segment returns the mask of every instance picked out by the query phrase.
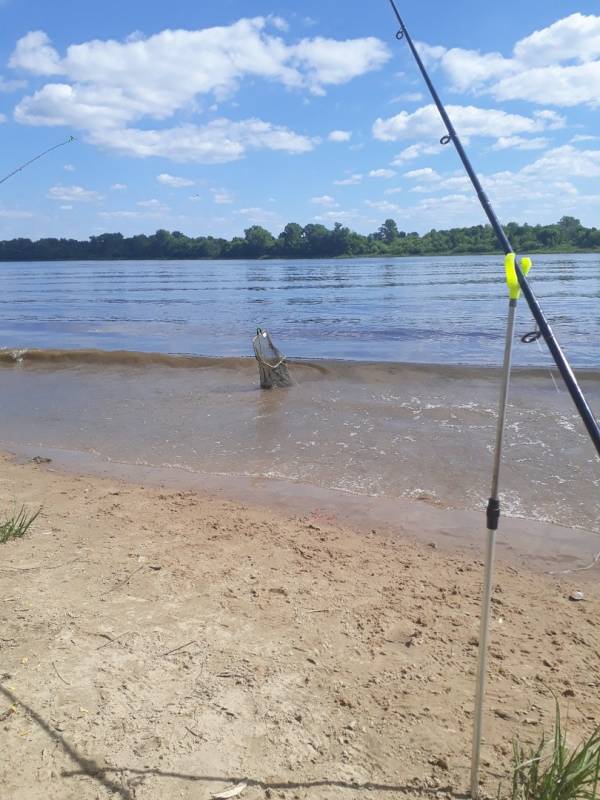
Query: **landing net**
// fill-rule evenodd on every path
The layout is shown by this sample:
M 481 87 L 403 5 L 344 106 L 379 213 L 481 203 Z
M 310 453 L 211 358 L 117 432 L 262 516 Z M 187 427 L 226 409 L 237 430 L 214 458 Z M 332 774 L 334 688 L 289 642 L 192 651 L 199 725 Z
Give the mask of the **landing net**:
M 262 389 L 270 389 L 274 387 L 288 387 L 292 385 L 292 381 L 288 369 L 285 358 L 281 352 L 275 347 L 267 331 L 258 327 L 256 335 L 253 339 L 253 345 L 255 356 L 258 362 L 260 379 L 260 385 Z

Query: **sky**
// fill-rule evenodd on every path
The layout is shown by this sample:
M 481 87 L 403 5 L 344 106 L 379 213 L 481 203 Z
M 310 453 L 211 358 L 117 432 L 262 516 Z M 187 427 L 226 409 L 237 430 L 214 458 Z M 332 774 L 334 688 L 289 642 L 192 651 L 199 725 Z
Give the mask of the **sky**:
M 265 0 L 171 0 L 167 3 L 114 0 L 0 0 L 0 178 L 42 151 L 74 136 L 77 140 L 56 149 L 0 185 L 0 238 L 62 236 L 82 239 L 105 232 L 151 233 L 160 228 L 198 235 L 232 236 L 257 223 L 277 234 L 287 222 L 343 224 L 366 234 L 390 217 L 406 232 L 484 223 L 485 219 L 452 146 L 439 145 L 444 130 L 406 44 L 395 39 L 397 27 L 388 0 L 304 0 L 300 3 Z M 505 0 L 500 4 L 474 0 L 399 2 L 400 10 L 502 222 L 553 223 L 565 214 L 579 217 L 586 226 L 600 226 L 600 3 L 581 0 Z

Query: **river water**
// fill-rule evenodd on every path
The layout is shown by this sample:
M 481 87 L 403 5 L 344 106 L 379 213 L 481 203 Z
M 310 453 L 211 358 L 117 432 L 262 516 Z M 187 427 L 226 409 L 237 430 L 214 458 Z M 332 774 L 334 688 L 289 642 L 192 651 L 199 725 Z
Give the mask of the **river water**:
M 442 509 L 477 510 L 484 509 L 489 487 L 507 301 L 499 258 L 460 258 L 286 262 L 163 262 L 0 264 L 4 290 L 0 302 L 0 395 L 0 448 L 17 453 L 78 453 L 105 464 L 165 470 L 173 475 L 234 477 L 251 481 L 275 479 L 364 498 L 411 499 Z M 600 533 L 600 466 L 570 400 L 542 347 L 517 341 L 501 484 L 504 513 Z M 600 256 L 544 256 L 536 260 L 533 284 L 595 410 L 600 409 Z M 291 357 L 292 388 L 260 392 L 256 366 L 250 340 L 257 325 L 268 325 L 280 347 Z M 525 305 L 521 303 L 519 334 L 533 328 Z
M 0 347 L 81 348 L 115 349 L 222 356 L 251 354 L 250 338 L 257 326 L 269 328 L 280 346 L 289 356 L 420 363 L 497 364 L 501 361 L 506 298 L 501 257 L 459 257 L 291 261 L 57 262 L 0 264 Z M 579 366 L 600 367 L 600 255 L 537 256 L 531 281 L 568 356 Z M 518 345 L 515 363 L 539 365 L 550 361 L 535 345 Z M 517 328 L 521 334 L 532 329 L 532 320 L 523 303 Z

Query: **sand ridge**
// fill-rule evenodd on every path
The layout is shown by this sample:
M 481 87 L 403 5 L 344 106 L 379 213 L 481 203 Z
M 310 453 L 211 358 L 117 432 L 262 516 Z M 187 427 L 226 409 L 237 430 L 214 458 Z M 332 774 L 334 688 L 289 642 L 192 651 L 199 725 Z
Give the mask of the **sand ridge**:
M 17 800 L 206 798 L 243 779 L 248 783 L 242 798 L 457 797 L 467 787 L 482 566 L 470 553 L 448 553 L 404 537 L 359 533 L 339 525 L 334 514 L 319 510 L 297 517 L 194 493 L 142 486 L 105 478 L 64 475 L 47 467 L 0 459 L 0 508 L 23 503 L 44 510 L 25 539 L 2 546 L 0 566 L 0 711 L 3 751 L 0 772 L 3 799 Z M 593 728 L 600 709 L 597 569 L 562 577 L 550 577 L 500 564 L 494 600 L 484 762 L 485 791 L 492 796 L 509 767 L 511 737 L 533 741 L 553 719 L 554 691 L 568 715 L 573 740 Z M 568 602 L 573 588 L 584 589 L 585 603 Z

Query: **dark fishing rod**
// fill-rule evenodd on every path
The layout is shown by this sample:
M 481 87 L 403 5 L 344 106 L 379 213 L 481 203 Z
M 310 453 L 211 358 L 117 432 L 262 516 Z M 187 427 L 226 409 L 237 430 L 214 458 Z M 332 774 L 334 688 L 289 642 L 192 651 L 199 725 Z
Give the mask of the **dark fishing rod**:
M 0 185 L 10 178 L 47 154 L 71 142 L 75 141 L 75 137 L 70 135 L 67 139 L 45 150 L 31 159 L 22 164 L 0 180 Z
M 600 457 L 600 427 L 596 418 L 590 408 L 566 357 L 561 348 L 519 263 L 515 260 L 515 270 L 519 285 L 527 303 L 573 401 L 595 447 Z M 420 56 L 400 15 L 394 0 L 389 1 L 400 27 L 396 36 L 399 40 L 405 39 L 412 53 L 447 130 L 447 134 L 441 138 L 440 143 L 444 145 L 452 141 L 475 190 L 485 213 L 506 255 L 514 253 L 514 249 L 501 225 L 457 134 L 452 122 L 432 82 Z
M 486 673 L 496 535 L 500 516 L 500 471 L 511 371 L 515 320 L 519 295 L 522 291 L 537 324 L 537 328 L 543 336 L 591 439 L 600 455 L 600 428 L 579 386 L 571 368 L 526 278 L 531 266 L 530 258 L 522 258 L 519 264 L 511 244 L 488 199 L 457 134 L 450 118 L 433 84 L 393 0 L 389 1 L 400 27 L 396 35 L 399 40 L 406 40 L 448 132 L 439 141 L 444 145 L 452 141 L 476 192 L 485 213 L 505 253 L 505 266 L 509 298 L 503 362 L 503 368 L 496 433 L 491 491 L 486 511 L 487 525 L 487 540 L 481 612 L 471 765 L 470 794 L 474 799 L 479 797 L 479 774 L 480 770 Z

